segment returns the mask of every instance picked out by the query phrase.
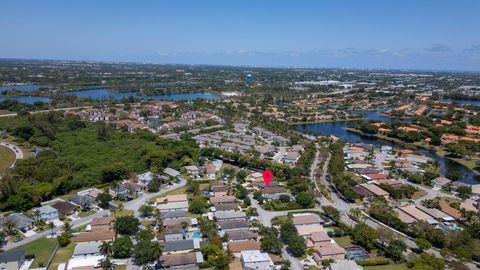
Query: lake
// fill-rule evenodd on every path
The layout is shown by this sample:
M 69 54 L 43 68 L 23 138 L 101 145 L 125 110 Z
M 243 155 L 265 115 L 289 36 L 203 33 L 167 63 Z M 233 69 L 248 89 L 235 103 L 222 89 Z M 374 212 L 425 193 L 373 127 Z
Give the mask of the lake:
M 443 99 L 442 102 L 451 102 L 460 104 L 465 105 L 473 105 L 480 106 L 480 100 L 469 100 L 451 99 Z
M 358 143 L 371 144 L 376 146 L 387 145 L 395 147 L 396 143 L 389 141 L 382 140 L 369 136 L 365 136 L 352 132 L 346 130 L 347 122 L 329 122 L 325 123 L 302 124 L 294 126 L 300 131 L 322 135 L 326 136 L 333 135 L 347 142 L 354 143 Z M 450 170 L 456 170 L 461 171 L 463 178 L 459 181 L 470 184 L 478 184 L 480 181 L 480 174 L 479 174 L 456 162 L 438 155 L 425 149 L 419 148 L 418 151 L 424 155 L 429 157 L 439 162 L 440 166 L 440 174 L 443 175 Z
M 31 84 L 33 85 L 20 85 L 4 86 L 0 86 L 0 92 L 2 91 L 11 90 L 15 90 L 23 92 L 27 92 L 36 91 L 42 88 L 51 88 L 48 86 L 39 85 L 35 85 Z
M 15 100 L 21 103 L 27 103 L 32 104 L 35 102 L 40 102 L 38 101 L 45 102 L 51 102 L 51 99 L 47 97 L 31 96 L 21 96 L 17 97 L 0 97 L 0 102 L 8 100 Z
M 89 90 L 83 90 L 75 91 L 61 92 L 61 94 L 68 95 L 74 95 L 83 98 L 89 98 L 101 100 L 106 100 L 113 99 L 118 100 L 132 96 L 139 99 L 146 100 L 170 100 L 174 101 L 183 100 L 206 99 L 216 99 L 221 98 L 216 95 L 209 92 L 180 93 L 176 94 L 170 94 L 149 96 L 136 95 L 139 93 L 135 91 L 125 92 L 113 92 L 107 89 L 91 89 Z

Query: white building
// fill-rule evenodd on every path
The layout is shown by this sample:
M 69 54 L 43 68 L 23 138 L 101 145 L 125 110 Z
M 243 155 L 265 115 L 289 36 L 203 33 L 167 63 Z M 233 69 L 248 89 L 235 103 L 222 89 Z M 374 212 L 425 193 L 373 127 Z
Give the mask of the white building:
M 242 251 L 241 254 L 241 259 L 242 265 L 244 270 L 273 270 L 274 268 L 274 264 L 272 260 L 267 253 L 263 253 L 258 250 L 248 250 L 246 251 Z

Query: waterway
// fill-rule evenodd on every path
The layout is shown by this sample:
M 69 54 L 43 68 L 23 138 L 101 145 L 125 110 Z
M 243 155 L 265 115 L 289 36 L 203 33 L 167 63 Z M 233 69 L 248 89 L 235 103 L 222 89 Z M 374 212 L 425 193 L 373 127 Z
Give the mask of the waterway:
M 376 146 L 387 145 L 394 147 L 398 145 L 391 141 L 382 140 L 369 136 L 365 136 L 346 130 L 348 123 L 344 121 L 342 122 L 335 122 L 317 123 L 296 125 L 296 128 L 301 131 L 326 136 L 333 135 L 347 142 L 354 143 L 358 143 L 371 144 Z M 439 163 L 440 167 L 439 173 L 443 175 L 450 170 L 457 170 L 462 173 L 462 177 L 460 181 L 469 184 L 476 184 L 480 183 L 480 175 L 461 164 L 419 147 L 418 152 L 431 158 Z M 378 114 L 368 112 L 364 114 L 364 119 L 377 120 L 381 120 L 376 117 L 384 117 Z M 370 117 L 374 117 L 376 119 L 371 119 Z
M 16 85 L 0 86 L 0 91 L 13 90 L 24 92 L 30 92 L 35 91 L 46 88 L 50 88 L 49 86 L 37 85 L 31 84 L 25 85 Z
M 51 102 L 51 99 L 47 97 L 33 96 L 20 96 L 16 97 L 0 97 L 0 102 L 2 102 L 8 100 L 15 100 L 21 103 L 27 103 L 32 104 L 36 102 L 44 102 L 46 103 Z
M 465 105 L 473 105 L 480 106 L 480 100 L 469 100 L 451 99 L 443 99 L 442 102 L 451 102 L 460 104 Z

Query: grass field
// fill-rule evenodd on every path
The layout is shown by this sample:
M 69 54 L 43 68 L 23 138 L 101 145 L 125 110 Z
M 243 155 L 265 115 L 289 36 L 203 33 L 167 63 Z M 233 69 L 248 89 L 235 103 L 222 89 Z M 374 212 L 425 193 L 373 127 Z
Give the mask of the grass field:
M 127 268 L 126 267 L 128 266 L 124 265 L 116 265 L 114 269 L 115 270 L 126 270 Z
M 337 244 L 344 248 L 352 245 L 352 242 L 350 237 L 348 236 L 344 236 L 342 237 L 335 237 L 333 238 Z
M 379 266 L 364 266 L 363 268 L 366 270 L 407 270 L 408 268 L 406 264 L 404 263 L 400 264 L 394 264 Z
M 32 242 L 19 247 L 14 250 L 23 250 L 27 254 L 34 254 L 35 258 L 30 268 L 36 268 L 45 267 L 52 254 L 54 251 L 57 244 L 57 239 L 52 239 L 42 238 Z
M 47 269 L 52 270 L 56 270 L 59 264 L 63 262 L 67 262 L 72 256 L 74 251 L 75 245 L 75 241 L 74 243 L 73 238 L 71 243 L 65 247 L 61 248 L 58 249 L 54 256 L 51 264 L 49 268 Z
M 13 151 L 6 147 L 0 146 L 0 173 L 4 172 L 7 169 L 12 165 L 15 160 L 16 157 L 14 152 Z

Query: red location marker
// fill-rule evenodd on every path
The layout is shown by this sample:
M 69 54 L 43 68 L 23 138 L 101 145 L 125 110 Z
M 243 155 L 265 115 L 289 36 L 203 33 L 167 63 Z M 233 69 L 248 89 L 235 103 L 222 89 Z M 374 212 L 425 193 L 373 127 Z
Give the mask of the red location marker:
M 268 187 L 273 176 L 272 172 L 269 170 L 265 170 L 262 175 L 265 183 L 267 187 Z

